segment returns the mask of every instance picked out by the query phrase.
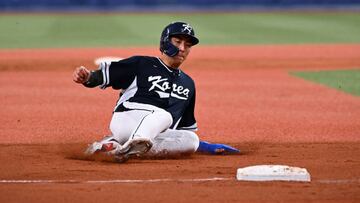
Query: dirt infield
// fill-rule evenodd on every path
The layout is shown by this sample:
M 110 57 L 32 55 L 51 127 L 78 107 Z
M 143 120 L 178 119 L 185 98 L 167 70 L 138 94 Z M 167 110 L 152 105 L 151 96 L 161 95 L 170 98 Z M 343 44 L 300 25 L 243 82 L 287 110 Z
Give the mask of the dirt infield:
M 0 202 L 136 202 L 140 201 L 155 202 L 287 202 L 360 202 L 360 98 L 291 76 L 287 72 L 299 70 L 344 69 L 360 68 L 360 45 L 293 45 L 269 46 L 198 46 L 183 67 L 195 79 L 197 86 L 197 100 L 196 113 L 200 130 L 197 134 L 204 140 L 231 144 L 241 149 L 242 154 L 234 156 L 215 156 L 196 154 L 191 156 L 152 160 L 141 159 L 131 160 L 125 164 L 117 164 L 109 161 L 87 160 L 81 154 L 87 144 L 109 133 L 108 128 L 112 110 L 119 93 L 112 90 L 86 89 L 72 82 L 72 70 L 79 65 L 86 65 L 95 69 L 93 59 L 102 56 L 112 56 L 127 57 L 135 54 L 146 55 L 158 55 L 157 48 L 91 49 L 78 49 L 0 50 L 0 95 L 1 99 L 0 118 Z M 312 183 L 274 182 L 240 182 L 235 180 L 236 168 L 258 164 L 285 164 L 308 168 L 312 178 Z

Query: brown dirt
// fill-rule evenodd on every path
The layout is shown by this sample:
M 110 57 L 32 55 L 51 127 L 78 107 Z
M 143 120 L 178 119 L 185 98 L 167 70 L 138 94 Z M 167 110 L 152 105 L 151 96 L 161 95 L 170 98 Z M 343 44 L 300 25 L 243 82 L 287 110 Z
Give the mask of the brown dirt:
M 214 156 L 197 154 L 187 157 L 157 160 L 131 160 L 125 164 L 119 164 L 108 161 L 94 160 L 84 160 L 81 154 L 87 144 L 110 132 L 107 128 L 118 93 L 112 90 L 86 89 L 72 82 L 71 74 L 75 66 L 84 65 L 94 68 L 93 59 L 100 56 L 158 55 L 157 48 L 85 49 L 0 50 L 0 95 L 1 99 L 0 118 L 0 202 L 100 202 L 136 202 L 140 201 L 155 202 L 221 202 L 264 202 L 303 202 L 307 201 L 326 202 L 360 202 L 360 98 L 291 76 L 288 71 L 332 69 L 352 69 L 360 67 L 360 45 L 293 45 L 269 46 L 198 46 L 183 67 L 196 80 L 198 96 L 196 111 L 198 123 L 200 127 L 199 136 L 204 140 L 231 144 L 243 150 L 240 156 Z M 257 164 L 283 164 L 304 167 L 308 169 L 312 177 L 312 183 L 276 182 L 238 182 L 235 178 L 237 168 Z M 54 180 L 47 183 L 9 183 L 8 180 Z M 116 183 L 92 182 L 97 181 L 121 181 Z M 224 178 L 215 182 L 206 178 Z

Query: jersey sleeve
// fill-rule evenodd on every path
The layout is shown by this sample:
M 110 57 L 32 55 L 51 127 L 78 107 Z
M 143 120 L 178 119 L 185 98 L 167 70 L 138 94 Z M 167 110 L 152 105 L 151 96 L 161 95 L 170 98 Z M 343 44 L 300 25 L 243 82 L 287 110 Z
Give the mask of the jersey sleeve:
M 125 89 L 130 86 L 131 82 L 132 83 L 136 76 L 137 69 L 138 57 L 133 57 L 125 59 L 124 59 L 117 62 L 110 62 L 112 63 L 102 62 L 99 66 L 99 70 L 101 70 L 103 82 L 100 86 L 100 88 L 104 89 L 110 86 L 114 89 Z
M 182 130 L 187 130 L 196 131 L 198 130 L 196 120 L 194 115 L 195 105 L 196 96 L 196 92 L 194 90 L 194 93 L 191 99 L 189 104 L 185 110 L 185 111 L 182 117 L 181 118 L 180 122 L 177 127 L 177 129 Z

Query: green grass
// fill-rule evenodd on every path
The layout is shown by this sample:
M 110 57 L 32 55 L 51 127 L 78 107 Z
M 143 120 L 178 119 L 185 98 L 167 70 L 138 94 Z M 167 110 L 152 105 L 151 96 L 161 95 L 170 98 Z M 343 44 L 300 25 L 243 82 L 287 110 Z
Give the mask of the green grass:
M 325 85 L 353 95 L 360 96 L 360 69 L 356 69 L 352 70 L 338 70 L 328 71 L 306 72 L 292 72 L 289 74 L 294 75 L 300 77 L 313 82 L 320 83 Z
M 237 13 L 223 14 L 219 13 L 207 14 L 93 14 L 66 15 L 62 14 L 39 14 L 19 15 L 13 14 L 9 15 L 1 14 L 0 19 L 0 48 L 30 48 L 53 47 L 105 47 L 154 45 L 158 44 L 160 33 L 165 25 L 171 22 L 180 20 L 190 22 L 194 27 L 197 35 L 200 39 L 201 44 L 288 44 L 311 43 L 360 43 L 360 13 L 283 13 L 278 13 Z

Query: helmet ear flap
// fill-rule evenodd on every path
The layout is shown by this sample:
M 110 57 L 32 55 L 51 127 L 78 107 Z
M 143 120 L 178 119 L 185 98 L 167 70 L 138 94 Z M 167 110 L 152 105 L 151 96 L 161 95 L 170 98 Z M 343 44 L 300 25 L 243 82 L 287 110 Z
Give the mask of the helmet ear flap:
M 171 57 L 173 57 L 177 55 L 179 51 L 180 50 L 169 41 L 171 40 L 167 40 L 166 42 L 165 40 L 164 47 L 165 47 L 164 52 L 165 54 Z
M 160 44 L 160 51 L 167 55 L 171 57 L 173 57 L 177 55 L 179 51 L 179 49 L 171 43 L 170 37 L 170 33 L 169 28 L 165 31 L 167 32 L 163 32 L 162 37 Z

